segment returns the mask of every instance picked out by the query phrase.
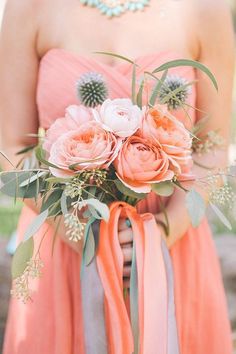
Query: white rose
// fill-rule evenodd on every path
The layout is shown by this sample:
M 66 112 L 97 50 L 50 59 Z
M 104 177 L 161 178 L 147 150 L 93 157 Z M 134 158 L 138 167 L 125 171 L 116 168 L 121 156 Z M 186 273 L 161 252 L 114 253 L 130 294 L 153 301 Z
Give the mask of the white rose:
M 141 109 L 136 105 L 134 105 L 130 99 L 122 98 L 113 100 L 109 99 L 105 100 L 103 104 L 98 109 L 93 109 L 93 113 L 95 120 L 101 124 L 104 130 L 111 132 L 120 137 L 125 138 L 130 136 L 134 134 L 140 126 L 143 114 Z

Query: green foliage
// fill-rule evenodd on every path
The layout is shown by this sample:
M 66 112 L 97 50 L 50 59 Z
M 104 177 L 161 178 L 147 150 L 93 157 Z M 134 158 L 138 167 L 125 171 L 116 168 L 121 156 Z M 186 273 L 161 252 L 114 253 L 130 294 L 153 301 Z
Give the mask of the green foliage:
M 217 216 L 225 227 L 229 230 L 232 231 L 232 226 L 230 222 L 226 216 L 224 214 L 215 204 L 211 203 L 210 204 L 210 205 L 212 209 Z
M 173 183 L 170 181 L 165 181 L 167 182 L 163 182 L 152 184 L 152 191 L 154 191 L 157 195 L 165 197 L 168 197 L 172 195 L 174 191 L 175 187 Z
M 12 264 L 12 268 L 11 270 L 12 274 L 12 278 L 15 279 L 21 276 L 24 272 L 29 262 L 33 255 L 34 247 L 34 242 L 33 238 L 31 238 L 26 241 L 21 243 L 20 243 L 13 257 Z
M 27 240 L 33 237 L 42 226 L 46 220 L 48 216 L 48 210 L 46 210 L 41 213 L 42 214 L 37 215 L 37 216 L 33 221 L 28 227 L 25 233 L 24 238 L 26 240 Z
M 206 206 L 204 200 L 201 196 L 195 189 L 191 189 L 186 195 L 186 205 L 193 227 L 195 227 L 199 226 L 205 214 L 206 210 Z
M 214 76 L 210 70 L 204 65 L 199 62 L 187 59 L 178 59 L 180 60 L 176 60 L 170 61 L 164 64 L 153 70 L 153 74 L 176 67 L 187 66 L 192 67 L 196 69 L 198 69 L 205 73 L 209 78 L 216 89 L 217 91 L 218 89 L 218 85 L 216 80 Z
M 34 177 L 38 175 L 38 171 L 12 171 L 8 172 L 0 172 L 0 180 L 2 184 L 0 191 L 4 194 L 11 197 L 16 198 L 37 198 L 39 192 L 43 187 L 43 178 L 39 177 L 38 179 Z M 28 181 L 26 184 L 22 182 Z
M 134 198 L 138 200 L 144 199 L 145 198 L 147 194 L 143 193 L 137 193 L 132 190 L 124 185 L 121 181 L 117 179 L 114 182 L 119 192 L 120 192 L 124 195 L 128 197 Z
M 86 226 L 84 238 L 84 243 L 83 258 L 83 262 L 85 266 L 88 266 L 92 261 L 95 255 L 96 249 L 96 245 L 93 232 L 92 227 L 91 225 L 94 220 L 93 218 Z

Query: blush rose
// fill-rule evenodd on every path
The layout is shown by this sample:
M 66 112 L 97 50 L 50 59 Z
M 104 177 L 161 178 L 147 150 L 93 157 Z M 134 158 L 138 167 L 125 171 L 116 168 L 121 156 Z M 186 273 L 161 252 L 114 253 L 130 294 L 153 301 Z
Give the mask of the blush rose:
M 167 154 L 159 147 L 151 141 L 137 136 L 132 136 L 125 141 L 114 163 L 118 178 L 128 187 L 134 191 L 140 193 L 147 193 L 151 191 L 151 184 L 171 180 L 174 176 L 174 172 L 169 169 L 170 163 Z
M 64 177 L 72 175 L 78 171 L 85 170 L 89 170 L 97 168 L 108 168 L 109 166 L 117 156 L 122 143 L 122 140 L 114 136 L 112 133 L 104 131 L 100 125 L 93 121 L 89 122 L 83 124 L 75 130 L 70 131 L 63 134 L 52 144 L 50 151 L 49 162 L 60 168 L 60 169 L 50 167 L 52 174 L 59 177 Z M 73 171 L 71 169 L 73 165 Z

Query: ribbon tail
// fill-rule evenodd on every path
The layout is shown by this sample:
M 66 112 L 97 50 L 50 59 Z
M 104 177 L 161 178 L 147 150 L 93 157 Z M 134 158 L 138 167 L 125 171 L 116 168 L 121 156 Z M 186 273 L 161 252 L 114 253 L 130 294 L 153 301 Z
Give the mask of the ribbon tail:
M 82 300 L 83 318 L 85 342 L 85 350 L 86 354 L 108 354 L 107 341 L 104 307 L 104 292 L 103 288 L 98 272 L 97 268 L 96 259 L 94 258 L 88 265 L 82 264 L 81 271 L 81 282 Z M 89 232 L 92 232 L 91 227 Z
M 167 347 L 168 346 L 167 354 L 180 354 L 179 343 L 178 337 L 177 326 L 175 312 L 174 291 L 174 282 L 172 265 L 171 258 L 169 254 L 169 252 L 164 241 L 162 239 L 162 245 L 161 243 L 166 270 L 167 279 L 168 291 L 168 339 Z

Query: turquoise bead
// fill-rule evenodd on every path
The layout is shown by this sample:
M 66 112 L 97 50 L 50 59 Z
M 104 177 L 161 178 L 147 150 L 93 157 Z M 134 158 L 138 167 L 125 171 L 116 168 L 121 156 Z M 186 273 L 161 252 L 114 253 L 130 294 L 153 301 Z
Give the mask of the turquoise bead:
M 117 6 L 114 6 L 110 7 L 106 4 L 106 0 L 80 0 L 80 1 L 83 5 L 87 5 L 91 7 L 97 7 L 100 11 L 101 13 L 106 15 L 109 17 L 118 16 L 127 11 L 131 11 L 133 12 L 137 10 L 143 10 L 145 6 L 149 4 L 150 0 L 142 0 L 136 1 L 130 0 L 124 1 L 124 3 L 120 5 L 118 1 L 118 0 L 117 1 Z M 114 0 L 113 4 L 116 5 L 116 0 Z

